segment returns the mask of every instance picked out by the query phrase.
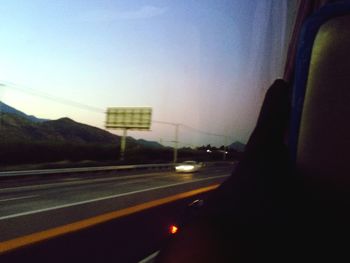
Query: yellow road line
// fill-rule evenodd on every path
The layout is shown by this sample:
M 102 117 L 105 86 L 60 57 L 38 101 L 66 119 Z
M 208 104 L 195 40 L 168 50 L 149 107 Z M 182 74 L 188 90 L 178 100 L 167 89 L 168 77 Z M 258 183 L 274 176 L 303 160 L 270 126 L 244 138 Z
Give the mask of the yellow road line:
M 151 201 L 130 207 L 100 215 L 61 226 L 46 230 L 23 236 L 2 242 L 0 242 L 0 254 L 19 248 L 29 245 L 55 237 L 76 231 L 89 227 L 118 218 L 142 211 L 151 208 L 175 201 L 196 195 L 213 190 L 218 187 L 218 184 L 214 185 L 189 191 L 171 196 Z

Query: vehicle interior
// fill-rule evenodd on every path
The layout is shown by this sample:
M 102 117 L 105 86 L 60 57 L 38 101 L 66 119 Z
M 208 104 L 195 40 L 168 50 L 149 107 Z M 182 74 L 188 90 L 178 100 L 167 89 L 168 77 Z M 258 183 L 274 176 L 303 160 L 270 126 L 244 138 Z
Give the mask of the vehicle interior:
M 47 185 L 53 188 L 57 185 L 69 186 L 50 193 L 50 198 L 58 200 L 66 193 L 73 191 L 79 197 L 79 189 L 86 185 L 91 193 L 100 187 L 108 189 L 109 196 L 95 196 L 80 200 L 69 197 L 75 205 L 55 203 L 54 208 L 38 208 L 35 212 L 29 211 L 0 215 L 0 262 L 109 262 L 169 263 L 174 262 L 349 262 L 349 257 L 350 183 L 350 121 L 350 0 L 299 0 L 292 3 L 266 0 L 254 3 L 263 10 L 274 10 L 286 18 L 286 37 L 277 46 L 283 47 L 281 54 L 274 55 L 279 59 L 263 62 L 259 72 L 253 58 L 250 72 L 245 75 L 246 80 L 256 71 L 262 75 L 255 80 L 266 87 L 259 90 L 263 98 L 259 104 L 258 96 L 246 101 L 258 102 L 252 106 L 260 109 L 242 154 L 236 151 L 234 157 L 226 145 L 209 148 L 210 144 L 204 143 L 198 159 L 192 162 L 192 148 L 177 149 L 179 135 L 185 134 L 186 129 L 198 134 L 226 140 L 227 136 L 218 135 L 215 130 L 205 131 L 177 122 L 164 122 L 176 136 L 156 157 L 169 156 L 169 161 L 160 163 L 113 163 L 107 167 L 75 167 L 21 171 L 0 171 L 0 205 L 6 213 L 6 203 L 17 198 L 5 195 L 17 187 L 23 189 L 26 198 L 37 197 L 37 190 L 42 190 Z M 248 39 L 253 40 L 266 33 L 269 43 L 279 42 L 271 33 L 279 22 L 270 17 L 263 33 L 251 28 Z M 140 13 L 126 13 L 125 17 L 135 23 L 135 16 L 155 17 L 161 11 L 148 7 Z M 201 164 L 197 173 L 175 173 L 176 164 Z M 262 53 L 275 52 L 271 46 L 251 42 Z M 233 103 L 237 103 L 247 93 L 235 91 Z M 112 192 L 116 178 L 125 191 Z M 203 103 L 210 98 L 209 91 L 195 100 Z M 151 156 L 156 150 L 147 147 L 147 152 L 141 152 L 140 156 Z M 130 188 L 128 178 L 144 188 Z M 280 68 L 279 74 L 268 74 L 273 67 Z M 126 147 L 134 142 L 127 136 L 125 128 Z M 231 43 L 218 43 L 213 50 L 221 45 L 230 47 Z M 221 95 L 218 84 L 213 92 Z M 27 184 L 25 180 L 37 182 L 34 186 Z M 230 113 L 225 110 L 225 118 L 230 119 Z M 126 150 L 125 157 L 135 157 Z M 280 12 L 273 7 L 286 7 Z M 227 2 L 221 0 L 220 9 Z M 171 101 L 164 99 L 164 106 Z M 221 106 L 217 101 L 213 108 Z M 40 198 L 40 204 L 48 201 Z M 52 177 L 42 177 L 41 173 Z M 211 172 L 216 178 L 210 178 Z
M 246 155 L 230 178 L 207 201 L 207 208 L 203 208 L 203 214 L 199 213 L 195 222 L 191 221 L 160 255 L 157 262 L 255 262 L 267 260 L 277 262 L 316 261 L 323 260 L 338 262 L 348 259 L 347 250 L 347 222 L 349 221 L 350 187 L 348 176 L 349 149 L 349 122 L 345 121 L 350 114 L 348 85 L 349 81 L 350 58 L 349 43 L 350 37 L 349 2 L 339 1 L 324 6 L 305 21 L 298 42 L 295 67 L 295 75 L 291 82 L 292 86 L 282 81 L 276 81 L 270 88 L 267 94 L 255 129 L 247 145 Z M 258 149 L 271 139 L 279 143 L 269 151 Z M 287 128 L 289 137 L 288 154 L 282 147 Z M 269 135 L 263 134 L 267 126 Z M 282 126 L 276 125 L 280 118 Z M 292 98 L 288 95 L 292 88 Z

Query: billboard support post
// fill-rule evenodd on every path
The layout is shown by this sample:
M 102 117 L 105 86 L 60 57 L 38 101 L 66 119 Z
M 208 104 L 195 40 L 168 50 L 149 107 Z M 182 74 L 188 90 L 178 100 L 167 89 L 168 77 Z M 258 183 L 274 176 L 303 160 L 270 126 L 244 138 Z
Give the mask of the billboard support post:
M 151 126 L 152 108 L 148 107 L 112 107 L 107 109 L 106 116 L 106 120 L 105 127 L 108 129 L 119 129 L 123 130 L 123 135 L 120 142 L 120 160 L 124 162 L 125 156 L 126 142 L 127 130 L 149 131 Z
M 126 148 L 126 143 L 127 129 L 123 129 L 123 136 L 121 137 L 120 152 L 120 160 L 123 161 L 124 161 L 125 150 Z

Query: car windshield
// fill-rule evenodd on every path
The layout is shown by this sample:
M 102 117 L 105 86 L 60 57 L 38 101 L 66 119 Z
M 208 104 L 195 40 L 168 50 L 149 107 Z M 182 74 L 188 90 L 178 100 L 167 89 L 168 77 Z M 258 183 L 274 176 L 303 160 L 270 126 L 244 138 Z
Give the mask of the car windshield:
M 22 237 L 25 241 L 16 243 L 15 248 L 35 239 L 32 235 L 58 227 L 80 222 L 78 229 L 86 227 L 92 222 L 100 222 L 103 215 L 142 204 L 191 190 L 217 186 L 230 175 L 254 127 L 265 92 L 274 79 L 282 75 L 294 21 L 298 1 L 247 0 L 219 1 L 166 0 L 162 1 L 135 0 L 125 1 L 85 1 L 2 0 L 1 5 L 0 32 L 0 178 L 2 182 L 0 190 L 0 243 Z M 175 173 L 176 163 L 201 164 L 200 172 L 191 174 Z M 42 217 L 42 224 L 34 223 Z M 147 220 L 142 225 L 155 221 Z

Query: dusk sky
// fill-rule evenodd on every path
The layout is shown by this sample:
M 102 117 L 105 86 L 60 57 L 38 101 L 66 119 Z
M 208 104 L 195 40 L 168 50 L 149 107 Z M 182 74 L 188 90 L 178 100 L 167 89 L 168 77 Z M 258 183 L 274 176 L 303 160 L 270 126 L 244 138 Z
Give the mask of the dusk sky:
M 1 0 L 0 33 L 0 84 L 0 100 L 26 113 L 42 118 L 53 119 L 68 117 L 76 121 L 104 128 L 105 117 L 104 112 L 107 107 L 129 106 L 148 106 L 153 107 L 153 120 L 181 123 L 202 131 L 230 136 L 228 143 L 237 140 L 245 142 L 254 126 L 264 93 L 274 78 L 281 77 L 288 37 L 286 10 L 287 1 L 258 0 L 252 1 L 193 1 L 189 0 L 149 1 L 123 1 L 53 0 L 37 1 Z M 182 127 L 180 131 L 180 140 L 183 145 L 224 144 L 224 137 L 210 136 Z M 174 127 L 153 122 L 151 132 L 129 132 L 134 137 L 166 142 L 173 140 Z M 96 110 L 82 106 L 93 106 Z

